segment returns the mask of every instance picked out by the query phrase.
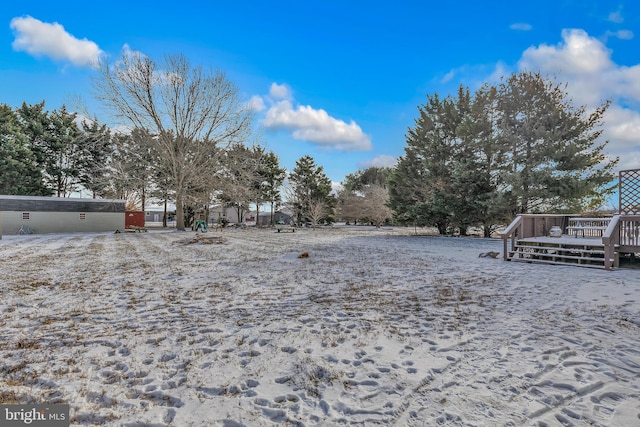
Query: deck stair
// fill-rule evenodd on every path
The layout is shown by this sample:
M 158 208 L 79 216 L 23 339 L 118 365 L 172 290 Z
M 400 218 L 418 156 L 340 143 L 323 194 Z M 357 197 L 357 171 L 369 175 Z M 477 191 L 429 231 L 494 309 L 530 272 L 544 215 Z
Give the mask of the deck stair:
M 598 268 L 602 269 L 606 268 L 605 261 L 605 251 L 601 239 L 585 238 L 575 238 L 574 236 L 564 235 L 558 238 L 552 237 L 541 237 L 520 239 L 516 242 L 508 253 L 507 258 L 510 261 L 561 265 L 564 264 L 592 268 Z M 617 264 L 616 260 L 612 260 L 614 264 Z

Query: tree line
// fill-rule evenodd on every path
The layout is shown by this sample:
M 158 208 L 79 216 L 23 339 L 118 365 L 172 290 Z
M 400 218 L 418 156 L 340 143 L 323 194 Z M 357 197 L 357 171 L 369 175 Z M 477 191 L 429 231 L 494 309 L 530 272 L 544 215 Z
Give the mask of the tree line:
M 109 132 L 106 126 L 101 126 L 96 122 L 82 121 L 79 125 L 76 113 L 70 113 L 65 106 L 51 112 L 45 110 L 43 103 L 30 105 L 23 103 L 21 107 L 15 109 L 5 104 L 0 105 L 0 193 L 14 195 L 67 196 L 83 187 L 97 195 L 103 190 L 100 177 L 104 172 L 103 167 L 109 155 Z
M 393 209 L 396 220 L 402 223 L 435 226 L 442 234 L 456 230 L 463 234 L 472 226 L 482 227 L 486 236 L 490 236 L 497 225 L 506 223 L 520 213 L 582 212 L 602 207 L 607 195 L 613 193 L 614 169 L 618 159 L 609 159 L 603 151 L 608 142 L 600 140 L 602 119 L 610 103 L 607 102 L 589 112 L 584 106 L 575 107 L 564 85 L 533 72 L 521 72 L 504 79 L 497 85 L 486 84 L 472 94 L 468 88 L 461 86 L 456 95 L 442 98 L 436 93 L 427 97 L 427 102 L 418 108 L 419 114 L 414 126 L 407 131 L 405 152 L 389 177 L 389 204 Z
M 465 236 L 470 227 L 480 227 L 487 238 L 499 226 L 509 222 L 519 213 L 577 213 L 599 209 L 614 190 L 614 169 L 619 159 L 606 157 L 604 150 L 608 142 L 599 140 L 602 134 L 601 126 L 609 101 L 589 112 L 584 106 L 574 106 L 564 85 L 544 77 L 540 73 L 522 72 L 510 76 L 496 85 L 486 84 L 472 94 L 469 88 L 461 86 L 455 95 L 443 97 L 436 93 L 427 96 L 426 104 L 418 106 L 418 115 L 413 126 L 407 130 L 404 153 L 393 168 L 369 168 L 347 176 L 338 198 L 341 218 L 363 221 L 378 225 L 385 221 L 399 224 L 436 227 L 441 234 L 458 233 Z
M 44 102 L 33 105 L 24 104 L 14 109 L 7 105 L 0 105 L 0 194 L 68 197 L 79 191 L 89 191 L 93 197 L 125 199 L 131 209 L 144 209 L 150 198 L 167 201 L 175 198 L 175 188 L 170 164 L 164 158 L 158 136 L 143 128 L 135 128 L 128 132 L 114 132 L 94 119 L 82 119 L 62 106 L 59 110 L 47 111 Z M 209 170 L 201 170 L 202 175 L 188 181 L 184 207 L 186 215 L 199 209 L 205 210 L 214 201 L 239 209 L 239 217 L 254 204 L 270 203 L 273 211 L 281 200 L 279 190 L 285 177 L 285 170 L 280 166 L 277 156 L 258 145 L 248 146 L 239 142 L 210 153 Z
M 89 191 L 93 197 L 125 199 L 130 209 L 145 209 L 149 199 L 164 201 L 175 200 L 175 176 L 171 169 L 174 159 L 166 160 L 158 137 L 146 129 L 135 128 L 128 132 L 114 132 L 94 119 L 82 119 L 62 106 L 59 110 L 47 111 L 43 102 L 13 109 L 7 105 L 0 105 L 0 194 L 68 197 L 79 191 Z M 286 205 L 298 224 L 332 222 L 335 203 L 330 180 L 310 156 L 303 156 L 289 175 L 280 164 L 276 154 L 257 144 L 247 145 L 241 141 L 221 146 L 209 146 L 207 160 L 187 183 L 183 205 L 185 225 L 189 226 L 195 212 L 206 213 L 211 204 L 216 203 L 236 210 L 238 218 L 243 218 L 253 205 L 257 211 L 261 205 L 269 205 L 272 223 L 275 212 Z M 285 189 L 287 200 L 282 199 L 282 190 L 288 175 L 288 182 Z
M 405 152 L 394 168 L 370 168 L 347 175 L 338 194 L 333 194 L 330 180 L 310 155 L 300 157 L 290 174 L 280 165 L 276 154 L 251 141 L 253 115 L 241 101 L 237 87 L 220 71 L 208 72 L 192 65 L 183 55 L 167 56 L 160 63 L 140 54 L 128 52 L 115 64 L 103 63 L 94 81 L 94 95 L 111 113 L 111 119 L 127 130 L 115 132 L 95 118 L 82 119 L 64 107 L 48 113 L 43 103 L 15 108 L 0 104 L 0 193 L 11 194 L 67 196 L 82 188 L 96 197 L 125 198 L 144 208 L 149 198 L 176 203 L 176 227 L 183 230 L 197 213 L 216 203 L 237 209 L 239 219 L 252 206 L 269 205 L 272 214 L 286 204 L 298 224 L 332 223 L 336 217 L 349 221 L 379 225 L 386 222 L 437 227 L 442 234 L 455 230 L 464 235 L 471 226 L 480 226 L 488 237 L 497 225 L 509 222 L 517 213 L 542 212 L 577 212 L 598 207 L 612 190 L 613 170 L 618 160 L 605 157 L 600 127 L 609 102 L 591 111 L 573 105 L 564 86 L 537 73 L 517 73 L 495 85 L 486 84 L 473 93 L 462 85 L 455 96 L 428 95 L 426 103 L 418 107 L 418 117 L 406 135 Z
M 44 102 L 13 109 L 6 105 L 0 106 L 0 193 L 17 195 L 68 196 L 80 190 L 90 191 L 93 197 L 127 199 L 131 208 L 144 209 L 149 198 L 175 202 L 176 226 L 180 230 L 188 226 L 197 212 L 207 213 L 209 206 L 216 203 L 236 209 L 240 219 L 251 206 L 270 205 L 271 215 L 282 206 L 281 190 L 287 174 L 275 154 L 256 143 L 250 143 L 252 118 L 251 113 L 240 100 L 236 86 L 220 71 L 206 72 L 200 67 L 193 67 L 183 55 L 166 56 L 160 64 L 141 54 L 130 53 L 114 64 L 104 64 L 94 82 L 94 95 L 107 107 L 115 121 L 127 130 L 115 132 L 95 118 L 82 118 L 63 107 L 52 112 L 46 111 Z M 291 175 L 291 194 L 297 198 L 290 204 L 301 222 L 331 220 L 330 180 L 308 155 L 300 160 Z M 319 203 L 319 197 L 325 197 L 329 204 Z

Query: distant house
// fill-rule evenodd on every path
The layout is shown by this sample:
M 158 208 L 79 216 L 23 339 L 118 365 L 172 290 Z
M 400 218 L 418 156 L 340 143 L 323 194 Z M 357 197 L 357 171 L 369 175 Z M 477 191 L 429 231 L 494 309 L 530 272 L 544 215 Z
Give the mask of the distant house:
M 165 213 L 164 210 L 165 210 L 163 206 L 147 206 L 144 212 L 144 216 L 145 224 L 149 226 L 162 226 Z M 171 206 L 167 208 L 167 225 L 170 226 L 174 225 L 175 219 L 175 207 Z
M 292 215 L 284 212 L 278 211 L 279 212 L 274 212 L 273 217 L 274 224 L 292 224 Z M 263 226 L 271 225 L 271 213 L 267 212 L 261 212 L 259 216 L 258 225 Z
M 238 210 L 234 207 L 225 207 L 221 205 L 210 206 L 209 213 L 209 224 L 211 225 L 220 223 L 225 222 L 231 224 L 235 224 L 242 223 L 243 219 L 238 219 Z
M 219 205 L 210 207 L 209 216 L 209 224 L 215 224 L 225 220 L 230 224 L 240 224 L 264 226 L 271 225 L 271 214 L 268 212 L 260 212 L 259 217 L 257 220 L 255 210 L 244 210 L 244 218 L 238 218 L 238 213 L 236 208 L 232 207 L 225 208 Z M 291 220 L 291 215 L 283 212 L 274 212 L 274 222 L 288 224 Z
M 244 214 L 242 218 L 238 218 L 238 210 L 234 207 L 226 207 L 222 205 L 213 205 L 209 207 L 208 218 L 209 227 L 224 223 L 229 224 L 235 224 L 256 225 L 255 211 L 245 210 L 242 213 Z M 145 208 L 145 224 L 148 226 L 161 226 L 164 215 L 164 207 L 151 205 Z M 289 224 L 292 218 L 290 214 L 282 212 L 274 212 L 274 219 L 275 223 L 280 223 Z M 267 212 L 260 212 L 259 218 L 256 224 L 260 226 L 270 225 L 271 221 L 271 214 Z M 175 207 L 170 205 L 167 212 L 169 226 L 175 225 Z M 200 212 L 195 215 L 202 219 L 203 212 Z
M 21 229 L 26 232 L 41 233 L 92 232 L 123 230 L 125 226 L 125 200 L 75 198 L 68 198 L 0 195 L 0 225 L 3 235 L 18 234 Z

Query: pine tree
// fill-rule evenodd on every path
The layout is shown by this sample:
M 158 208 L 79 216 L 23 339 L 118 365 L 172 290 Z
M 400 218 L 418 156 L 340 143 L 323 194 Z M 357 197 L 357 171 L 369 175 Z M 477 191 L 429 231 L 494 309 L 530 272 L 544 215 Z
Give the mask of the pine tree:
M 302 224 L 308 221 L 321 220 L 329 223 L 333 221 L 333 215 L 336 203 L 335 197 L 331 195 L 332 188 L 330 179 L 325 174 L 322 166 L 317 166 L 313 158 L 309 155 L 305 155 L 298 160 L 292 172 L 289 177 L 289 181 L 292 187 L 292 198 L 291 202 L 298 224 Z M 317 215 L 320 211 L 321 215 Z
M 456 151 L 456 130 L 461 119 L 456 111 L 456 103 L 450 96 L 443 100 L 436 94 L 428 97 L 426 105 L 418 107 L 419 115 L 414 128 L 410 128 L 406 137 L 405 155 L 401 157 L 389 180 L 390 188 L 390 204 L 395 213 L 395 219 L 402 223 L 411 223 L 422 226 L 427 225 L 437 227 L 441 234 L 445 234 L 451 224 L 453 207 L 455 194 L 453 192 L 452 162 Z
M 91 192 L 94 198 L 99 197 L 104 197 L 108 190 L 109 185 L 108 178 L 109 164 L 114 154 L 114 147 L 112 141 L 110 129 L 104 124 L 100 124 L 95 118 L 89 122 L 83 121 L 81 125 L 80 143 L 81 148 L 84 152 L 79 180 L 81 185 L 86 189 Z
M 383 187 L 387 186 L 388 179 L 393 169 L 386 167 L 369 167 L 347 175 L 342 183 L 343 188 L 348 192 L 359 191 L 369 186 L 378 185 Z
M 584 106 L 575 108 L 564 86 L 544 78 L 538 73 L 527 72 L 512 75 L 498 87 L 499 134 L 501 141 L 509 150 L 510 167 L 503 173 L 512 214 L 538 212 L 576 211 L 597 208 L 612 191 L 613 170 L 618 160 L 608 161 L 603 152 L 607 142 L 598 142 L 603 130 L 595 128 L 600 127 L 605 112 L 610 104 L 606 102 L 588 115 Z
M 485 237 L 489 237 L 499 224 L 503 224 L 509 217 L 507 209 L 500 191 L 501 185 L 501 174 L 504 169 L 506 156 L 505 149 L 496 138 L 496 89 L 486 84 L 475 93 L 457 131 L 460 149 L 455 162 L 453 174 L 455 178 L 454 192 L 464 203 L 459 204 L 453 212 L 454 222 L 461 232 L 469 226 L 479 226 L 483 229 Z
M 456 98 L 448 97 L 442 101 L 437 94 L 428 97 L 427 103 L 419 108 L 420 114 L 413 128 L 408 131 L 405 152 L 390 178 L 390 199 L 396 218 L 401 222 L 436 226 L 441 234 L 454 227 L 464 234 L 469 226 L 483 226 L 485 236 L 489 236 L 498 224 L 508 221 L 518 213 L 543 212 L 577 212 L 598 207 L 612 190 L 613 169 L 618 159 L 608 160 L 604 154 L 606 142 L 598 142 L 603 130 L 596 129 L 601 125 L 608 102 L 587 115 L 585 107 L 574 107 L 563 87 L 534 73 L 513 74 L 498 87 L 485 85 L 471 97 L 468 89 L 461 87 Z
M 270 224 L 273 225 L 274 221 L 274 213 L 278 205 L 282 200 L 281 194 L 280 190 L 286 177 L 286 169 L 280 166 L 278 157 L 274 152 L 270 151 L 265 155 L 262 172 L 265 192 L 264 194 L 266 203 L 267 201 L 270 205 Z
M 17 114 L 7 105 L 2 104 L 0 108 L 0 194 L 15 195 L 29 195 L 42 196 L 51 194 L 44 184 L 43 177 L 35 155 L 30 148 L 29 140 L 21 125 Z
M 82 169 L 86 162 L 87 153 L 82 146 L 81 132 L 76 123 L 76 114 L 68 111 L 64 105 L 59 109 L 50 113 L 44 110 L 44 102 L 30 106 L 25 103 L 17 110 L 22 128 L 29 141 L 29 147 L 34 154 L 43 174 L 45 184 L 57 197 L 67 197 L 73 192 L 80 189 Z

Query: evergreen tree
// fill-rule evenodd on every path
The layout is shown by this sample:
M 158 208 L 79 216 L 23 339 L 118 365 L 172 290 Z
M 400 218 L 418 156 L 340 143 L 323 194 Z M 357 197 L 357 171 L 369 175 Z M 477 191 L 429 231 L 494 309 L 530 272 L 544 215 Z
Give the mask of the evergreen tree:
M 115 148 L 112 143 L 111 132 L 105 124 L 100 124 L 95 118 L 89 122 L 83 121 L 81 125 L 81 148 L 84 152 L 83 158 L 83 162 L 80 173 L 79 182 L 84 188 L 91 192 L 94 198 L 99 197 L 104 197 L 108 190 L 109 185 L 108 178 L 109 164 L 113 157 Z
M 603 130 L 595 129 L 601 125 L 604 114 L 609 106 L 609 101 L 587 115 L 585 106 L 575 108 L 564 86 L 544 78 L 538 73 L 527 72 L 512 75 L 498 87 L 499 135 L 502 143 L 508 147 L 510 166 L 503 174 L 512 213 L 576 211 L 597 208 L 613 190 L 610 183 L 614 180 L 613 169 L 618 161 L 608 161 L 603 152 L 607 142 L 598 142 Z
M 1 104 L 0 109 L 0 194 L 15 195 L 27 195 L 44 196 L 52 194 L 44 184 L 43 178 L 35 155 L 30 148 L 29 140 L 22 128 L 17 114 L 7 105 Z
M 36 159 L 42 170 L 46 186 L 58 197 L 64 197 L 79 189 L 81 170 L 86 158 L 86 153 L 81 146 L 80 130 L 75 122 L 77 114 L 68 112 L 65 106 L 50 113 L 44 110 L 44 102 L 30 106 L 25 103 L 17 110 L 23 129 L 29 140 L 30 147 Z
M 453 222 L 463 235 L 468 226 L 481 226 L 486 237 L 490 237 L 498 224 L 503 224 L 509 217 L 501 192 L 501 174 L 505 166 L 505 150 L 496 137 L 496 89 L 486 84 L 475 93 L 457 130 L 459 141 L 459 152 L 455 160 L 453 174 L 455 181 L 453 190 L 461 202 L 455 206 L 453 213 Z
M 32 105 L 24 103 L 17 111 L 22 128 L 28 139 L 30 149 L 34 154 L 43 175 L 45 184 L 55 196 L 65 197 L 80 189 L 82 170 L 87 163 L 88 154 L 83 147 L 81 131 L 76 123 L 76 114 L 68 111 L 64 105 L 59 109 L 50 113 L 44 110 L 44 102 Z
M 281 195 L 280 190 L 286 177 L 286 169 L 280 166 L 278 157 L 274 152 L 270 151 L 265 155 L 262 172 L 265 192 L 264 195 L 265 199 L 270 205 L 270 222 L 272 226 L 274 222 L 274 213 L 278 205 L 281 201 Z
M 252 200 L 256 207 L 256 225 L 259 225 L 260 207 L 263 202 L 267 199 L 268 185 L 266 179 L 266 154 L 264 148 L 258 145 L 255 145 L 249 149 L 248 153 L 250 157 L 248 160 L 250 165 L 251 172 L 250 185 L 252 196 Z
M 428 97 L 426 105 L 418 107 L 419 115 L 415 122 L 415 127 L 409 129 L 406 139 L 405 155 L 401 157 L 389 180 L 390 188 L 390 203 L 395 213 L 395 219 L 401 223 L 411 223 L 422 226 L 427 225 L 437 227 L 441 234 L 445 234 L 451 224 L 454 199 L 452 171 L 452 164 L 456 150 L 456 132 L 460 119 L 456 111 L 456 103 L 450 96 L 443 100 L 436 94 Z
M 307 221 L 322 220 L 329 223 L 333 221 L 333 215 L 336 204 L 336 199 L 331 194 L 332 188 L 330 179 L 325 174 L 322 166 L 317 166 L 313 158 L 309 155 L 305 155 L 298 160 L 292 172 L 289 177 L 289 182 L 292 187 L 291 202 L 298 224 L 301 224 Z M 317 215 L 320 211 L 321 215 Z
M 44 100 L 41 103 L 30 105 L 23 103 L 16 111 L 20 124 L 20 126 L 26 137 L 28 146 L 34 155 L 37 164 L 43 174 L 43 183 L 44 181 L 44 165 L 46 161 L 46 153 L 44 149 L 46 145 L 47 133 L 49 126 L 49 113 L 44 109 L 45 105 Z
M 389 177 L 393 169 L 386 167 L 370 167 L 363 170 L 359 170 L 353 174 L 348 174 L 342 184 L 343 187 L 347 192 L 360 191 L 372 185 L 378 185 L 386 188 Z
M 608 102 L 587 115 L 585 107 L 574 108 L 563 87 L 532 72 L 512 75 L 497 88 L 486 84 L 471 97 L 468 90 L 461 87 L 456 98 L 448 97 L 441 101 L 438 95 L 428 96 L 427 104 L 418 108 L 420 113 L 414 128 L 408 130 L 405 152 L 390 178 L 390 201 L 397 219 L 401 222 L 436 226 L 442 234 L 450 227 L 456 227 L 463 235 L 468 227 L 478 225 L 483 227 L 485 236 L 489 236 L 498 223 L 509 221 L 516 213 L 578 211 L 598 207 L 612 190 L 613 168 L 618 160 L 608 161 L 604 155 L 605 142 L 598 142 L 602 131 L 595 128 L 601 125 Z
M 156 170 L 164 165 L 157 159 L 158 155 L 154 150 L 155 146 L 154 141 L 155 136 L 145 129 L 136 128 L 127 134 L 116 133 L 112 139 L 114 149 L 109 164 L 111 187 L 111 193 L 116 195 L 116 197 L 126 199 L 132 205 L 145 211 L 147 198 L 157 187 L 156 182 L 160 182 L 161 173 Z

